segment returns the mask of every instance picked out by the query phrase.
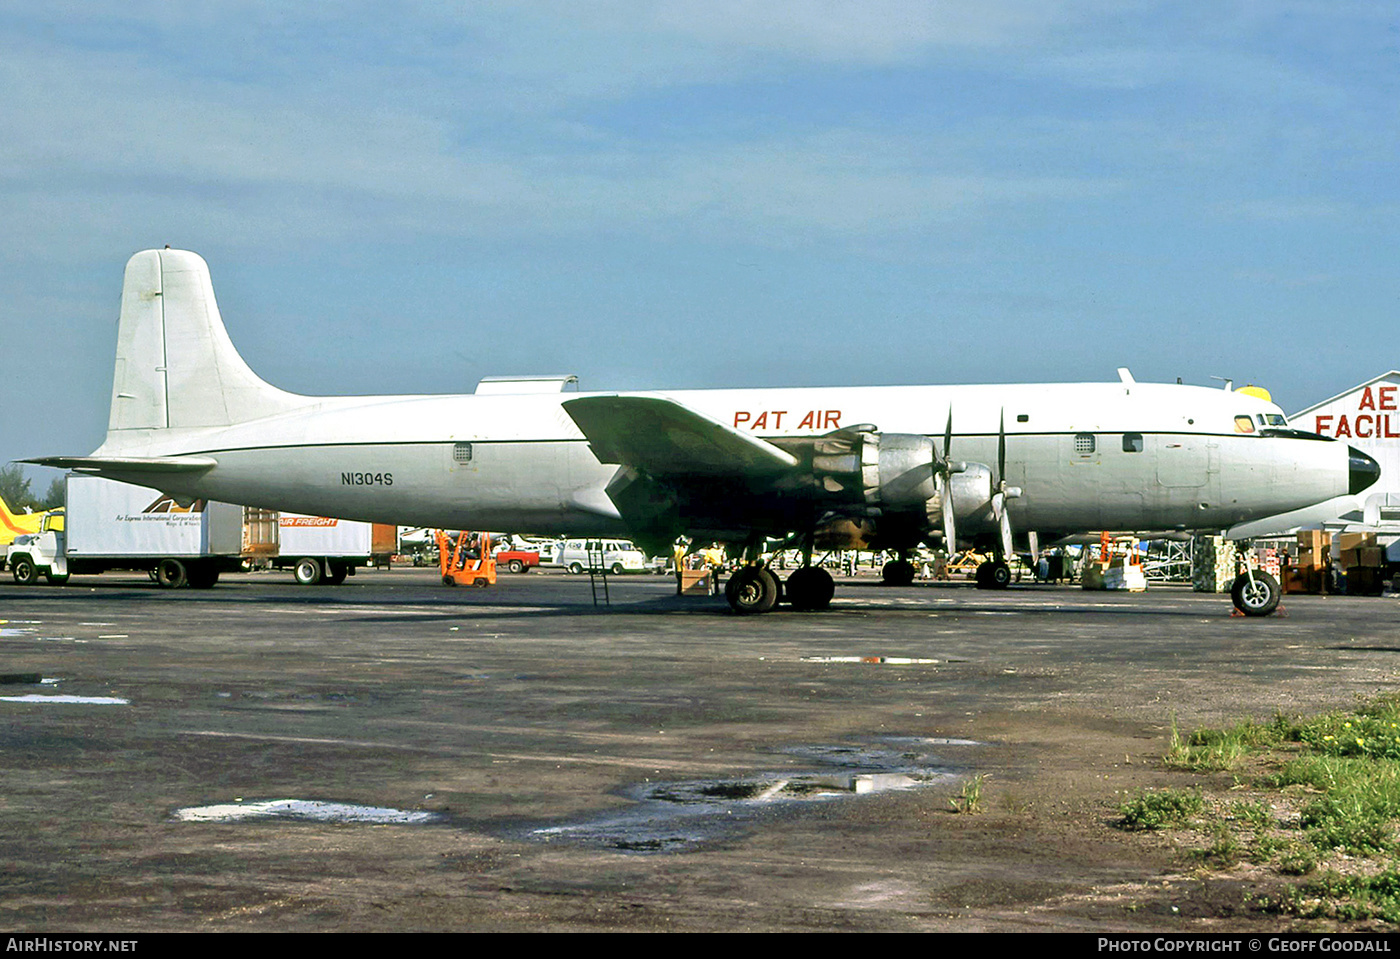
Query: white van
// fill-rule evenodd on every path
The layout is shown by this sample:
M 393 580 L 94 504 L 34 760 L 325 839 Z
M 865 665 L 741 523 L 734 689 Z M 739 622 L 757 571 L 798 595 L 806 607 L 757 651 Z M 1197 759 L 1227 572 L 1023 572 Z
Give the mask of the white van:
M 630 572 L 646 572 L 649 568 L 646 556 L 629 541 L 617 540 L 580 539 L 566 541 L 557 555 L 557 561 L 568 573 L 577 574 L 584 572 L 594 565 L 614 575 Z

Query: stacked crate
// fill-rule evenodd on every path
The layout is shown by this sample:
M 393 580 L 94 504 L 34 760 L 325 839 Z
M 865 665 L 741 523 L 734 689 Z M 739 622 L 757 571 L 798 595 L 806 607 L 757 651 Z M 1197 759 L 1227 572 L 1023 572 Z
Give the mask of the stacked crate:
M 1287 566 L 1281 582 L 1285 592 L 1304 593 L 1323 593 L 1331 563 L 1331 543 L 1330 534 L 1323 530 L 1304 530 L 1297 533 L 1298 556 L 1297 561 Z
M 1384 549 L 1378 545 L 1376 533 L 1343 533 L 1338 536 L 1339 561 L 1346 573 L 1348 595 L 1380 595 L 1384 587 L 1386 561 Z
M 1192 583 L 1194 591 L 1215 593 L 1229 592 L 1236 576 L 1236 548 L 1233 542 L 1220 536 L 1199 536 L 1195 538 L 1192 559 Z

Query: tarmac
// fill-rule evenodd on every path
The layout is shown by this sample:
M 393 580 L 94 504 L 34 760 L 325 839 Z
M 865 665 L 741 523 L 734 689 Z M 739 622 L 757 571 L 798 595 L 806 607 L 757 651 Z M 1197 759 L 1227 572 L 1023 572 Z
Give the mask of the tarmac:
M 297 587 L 286 573 L 227 575 L 214 589 L 166 591 L 131 573 L 74 578 L 66 587 L 0 585 L 0 812 L 0 924 L 14 931 L 58 931 L 1023 930 L 1152 929 L 1193 916 L 1169 855 L 1111 828 L 1112 811 L 1124 790 L 1175 781 L 1157 765 L 1173 723 L 1183 729 L 1337 708 L 1398 688 L 1400 605 L 1392 598 L 1286 596 L 1282 616 L 1233 618 L 1228 597 L 1163 586 L 1135 595 L 1026 584 L 990 593 L 960 581 L 885 588 L 868 576 L 840 582 L 830 611 L 735 617 L 721 598 L 679 598 L 669 577 L 609 577 L 608 604 L 595 606 L 588 578 L 545 573 L 503 574 L 494 588 L 444 588 L 433 569 L 364 570 L 340 586 Z M 1193 928 L 1221 928 L 1203 906 Z

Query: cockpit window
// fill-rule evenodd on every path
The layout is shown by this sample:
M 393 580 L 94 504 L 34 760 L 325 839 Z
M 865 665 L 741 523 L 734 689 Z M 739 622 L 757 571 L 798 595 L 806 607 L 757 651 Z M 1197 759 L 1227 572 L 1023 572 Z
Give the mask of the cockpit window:
M 1235 416 L 1234 420 L 1236 431 L 1240 433 L 1251 434 L 1255 432 L 1254 422 L 1251 416 L 1244 414 Z

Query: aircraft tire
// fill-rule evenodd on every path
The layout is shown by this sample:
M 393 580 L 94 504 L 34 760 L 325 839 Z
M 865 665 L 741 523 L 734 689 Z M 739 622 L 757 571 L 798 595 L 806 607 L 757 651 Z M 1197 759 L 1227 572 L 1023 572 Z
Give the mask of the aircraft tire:
M 908 586 L 914 582 L 917 571 L 913 563 L 907 560 L 901 559 L 888 562 L 882 567 L 882 581 L 885 586 Z
M 1005 589 L 1010 585 L 1012 577 L 1009 565 L 1003 561 L 997 560 L 991 560 L 978 565 L 976 572 L 976 581 L 978 589 L 989 589 L 996 590 Z
M 296 582 L 302 585 L 315 585 L 322 580 L 323 573 L 321 563 L 313 557 L 305 557 L 298 559 L 293 569 L 293 575 Z
M 805 566 L 793 571 L 787 578 L 784 591 L 789 602 L 794 610 L 807 611 L 828 609 L 836 587 L 834 581 L 827 571 L 819 567 Z
M 19 556 L 11 562 L 12 575 L 16 583 L 20 585 L 32 585 L 38 582 L 39 574 L 38 570 L 32 559 L 27 556 Z
M 189 571 L 184 562 L 178 559 L 166 558 L 159 561 L 155 568 L 155 576 L 157 584 L 162 588 L 169 589 L 177 589 L 186 586 L 189 580 Z
M 1233 604 L 1244 615 L 1254 617 L 1266 616 L 1274 612 L 1281 600 L 1281 589 L 1276 579 L 1268 573 L 1257 569 L 1253 574 L 1253 584 L 1249 573 L 1243 573 L 1238 576 L 1232 586 L 1231 593 Z
M 777 581 L 773 574 L 764 567 L 749 566 L 736 571 L 730 578 L 725 588 L 726 597 L 733 611 L 741 615 L 752 615 L 771 611 L 777 603 L 779 592 Z

